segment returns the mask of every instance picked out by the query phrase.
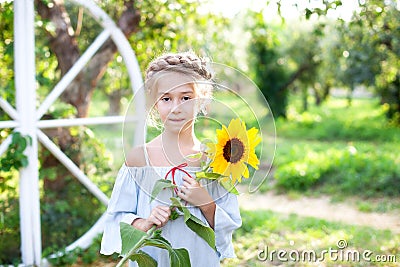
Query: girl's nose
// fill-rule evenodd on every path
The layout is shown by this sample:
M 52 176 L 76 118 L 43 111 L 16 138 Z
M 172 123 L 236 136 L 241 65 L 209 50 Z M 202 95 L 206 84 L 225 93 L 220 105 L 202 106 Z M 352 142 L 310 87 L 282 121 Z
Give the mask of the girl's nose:
M 178 100 L 174 100 L 172 103 L 172 105 L 171 112 L 174 113 L 179 113 L 181 110 L 181 104 Z

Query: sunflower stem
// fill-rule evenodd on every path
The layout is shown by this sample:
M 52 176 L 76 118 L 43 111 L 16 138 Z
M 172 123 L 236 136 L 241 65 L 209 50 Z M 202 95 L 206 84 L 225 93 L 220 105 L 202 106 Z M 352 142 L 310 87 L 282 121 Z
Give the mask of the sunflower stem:
M 127 254 L 123 256 L 123 257 L 120 261 L 116 266 L 117 267 L 122 267 L 125 262 L 141 247 L 146 239 L 151 237 L 156 229 L 156 225 L 153 225 L 146 233 L 146 235 L 141 238 L 131 249 Z

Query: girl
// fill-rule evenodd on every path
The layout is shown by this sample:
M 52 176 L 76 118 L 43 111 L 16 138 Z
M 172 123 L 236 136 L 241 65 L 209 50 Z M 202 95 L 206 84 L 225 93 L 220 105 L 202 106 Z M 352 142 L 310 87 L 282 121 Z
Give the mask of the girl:
M 226 191 L 218 183 L 204 180 L 197 182 L 194 178 L 195 172 L 200 170 L 200 160 L 188 160 L 187 156 L 201 151 L 200 144 L 194 133 L 194 120 L 204 104 L 204 99 L 210 99 L 212 86 L 205 83 L 211 80 L 212 76 L 204 60 L 191 52 L 164 55 L 151 62 L 146 72 L 145 85 L 148 100 L 152 101 L 150 115 L 153 119 L 158 117 L 164 128 L 160 135 L 142 146 L 133 148 L 127 155 L 125 164 L 121 167 L 116 180 L 106 214 L 106 220 L 101 247 L 101 253 L 108 255 L 121 252 L 121 241 L 119 229 L 119 222 L 125 222 L 142 231 L 147 231 L 154 225 L 162 229 L 162 236 L 170 242 L 173 248 L 184 248 L 188 250 L 192 266 L 207 267 L 219 266 L 220 260 L 230 257 L 235 257 L 232 241 L 232 232 L 242 225 L 236 196 Z M 212 228 L 215 233 L 216 250 L 212 249 L 204 240 L 186 226 L 182 216 L 174 220 L 169 220 L 170 212 L 170 197 L 175 195 L 174 190 L 164 190 L 158 195 L 156 200 L 152 201 L 150 193 L 156 181 L 163 178 L 171 179 L 170 171 L 173 167 L 177 170 L 185 170 L 190 176 L 185 175 L 183 171 L 175 171 L 174 179 L 179 188 L 176 192 L 177 196 L 187 203 L 190 212 Z M 143 251 L 147 253 L 157 261 L 159 266 L 170 266 L 168 252 L 162 249 L 153 247 L 144 247 Z M 130 266 L 136 266 L 136 263 L 130 262 Z

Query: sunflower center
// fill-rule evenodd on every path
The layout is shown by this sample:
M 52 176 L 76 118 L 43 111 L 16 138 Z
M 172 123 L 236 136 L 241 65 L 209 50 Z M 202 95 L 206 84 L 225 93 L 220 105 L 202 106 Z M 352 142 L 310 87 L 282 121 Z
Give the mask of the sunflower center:
M 223 156 L 227 162 L 235 163 L 239 161 L 243 156 L 245 151 L 243 142 L 237 138 L 233 138 L 226 142 L 226 143 L 223 149 Z

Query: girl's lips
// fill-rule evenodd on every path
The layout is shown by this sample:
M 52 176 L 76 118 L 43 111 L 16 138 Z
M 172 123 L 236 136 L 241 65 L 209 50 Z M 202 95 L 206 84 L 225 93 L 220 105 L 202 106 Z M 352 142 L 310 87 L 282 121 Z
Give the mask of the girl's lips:
M 176 118 L 172 119 L 170 117 L 169 121 L 176 122 L 181 122 L 185 120 L 183 119 L 174 119 Z

